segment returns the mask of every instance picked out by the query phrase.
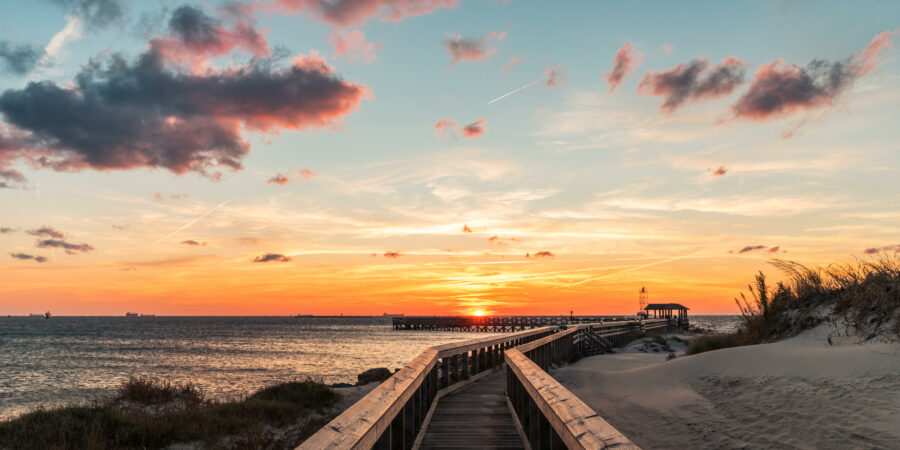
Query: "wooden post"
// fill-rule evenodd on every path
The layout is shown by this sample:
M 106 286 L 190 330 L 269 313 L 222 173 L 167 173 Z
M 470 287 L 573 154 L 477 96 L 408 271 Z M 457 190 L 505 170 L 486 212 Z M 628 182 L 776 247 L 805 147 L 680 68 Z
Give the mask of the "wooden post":
M 449 357 L 445 357 L 441 359 L 441 388 L 445 388 L 449 386 Z
M 470 373 L 469 358 L 469 352 L 467 351 L 462 354 L 462 378 L 469 378 Z

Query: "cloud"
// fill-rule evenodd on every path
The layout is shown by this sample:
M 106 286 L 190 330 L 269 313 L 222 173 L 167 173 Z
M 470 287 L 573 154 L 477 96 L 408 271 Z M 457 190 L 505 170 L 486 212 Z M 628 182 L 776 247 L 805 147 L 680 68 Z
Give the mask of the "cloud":
M 643 61 L 645 54 L 634 47 L 633 43 L 629 41 L 624 44 L 618 51 L 613 59 L 614 65 L 610 72 L 605 75 L 605 79 L 610 86 L 610 92 L 614 91 L 627 75 L 634 71 Z
M 124 230 L 128 228 L 128 225 L 119 225 L 113 224 L 112 223 L 111 228 L 118 230 Z
M 769 254 L 770 253 L 778 253 L 780 249 L 780 246 L 775 246 L 768 249 Z
M 18 187 L 17 184 L 25 183 L 27 180 L 19 171 L 12 169 L 6 169 L 0 166 L 0 188 L 10 188 L 10 189 Z M 0 158 L 2 155 L 3 149 L 0 147 Z
M 674 52 L 675 48 L 675 45 L 670 43 L 665 43 L 661 45 L 660 45 L 657 50 L 664 53 L 668 55 L 670 55 Z
M 290 180 L 285 176 L 279 173 L 272 177 L 267 180 L 267 183 L 270 184 L 284 185 L 288 183 Z
M 505 65 L 500 68 L 501 71 L 509 71 L 511 70 L 521 62 L 526 59 L 524 58 L 526 57 L 510 57 L 508 61 Z
M 731 108 L 735 118 L 754 120 L 762 120 L 789 115 L 801 110 L 811 110 L 831 106 L 858 78 L 867 74 L 877 65 L 879 52 L 892 46 L 891 35 L 897 32 L 885 32 L 876 36 L 864 50 L 842 61 L 831 62 L 819 59 L 815 59 L 804 68 L 793 64 L 786 64 L 780 59 L 772 63 L 763 65 L 758 68 L 748 91 L 744 93 Z
M 182 245 L 195 246 L 205 246 L 208 244 L 204 241 L 205 242 L 199 242 L 195 240 L 186 240 L 181 242 Z
M 85 243 L 77 244 L 70 243 L 61 239 L 45 239 L 36 241 L 36 247 L 41 248 L 62 248 L 69 254 L 76 254 L 79 252 L 85 253 L 94 250 L 94 247 Z
M 490 39 L 498 40 L 503 40 L 506 36 L 505 32 L 499 32 L 490 31 L 487 35 L 477 38 L 463 37 L 458 34 L 452 34 L 441 43 L 445 48 L 446 53 L 451 56 L 450 67 L 454 65 L 458 62 L 475 62 L 483 60 L 495 53 L 497 49 L 487 47 L 487 44 Z
M 163 201 L 167 199 L 175 200 L 179 200 L 189 198 L 189 195 L 185 193 L 174 194 L 170 194 L 166 195 L 161 193 L 155 193 L 153 197 L 157 201 Z
M 742 249 L 737 252 L 740 254 L 745 253 L 757 250 L 762 250 L 767 248 L 767 246 L 763 245 L 755 245 L 751 246 L 746 246 L 742 248 Z
M 208 171 L 220 168 L 238 170 L 251 145 L 241 137 L 241 131 L 276 132 L 282 129 L 318 129 L 338 126 L 341 117 L 357 109 L 362 98 L 371 95 L 367 87 L 342 80 L 315 52 L 297 58 L 289 68 L 277 68 L 273 60 L 263 58 L 251 64 L 193 74 L 169 69 L 158 51 L 152 48 L 133 61 L 128 61 L 120 54 L 111 55 L 103 61 L 96 59 L 81 69 L 73 86 L 60 86 L 52 82 L 30 83 L 23 89 L 9 89 L 0 96 L 0 112 L 22 137 L 14 140 L 0 133 L 0 142 L 5 140 L 18 146 L 10 150 L 0 144 L 0 151 L 58 171 L 95 170 L 122 170 L 145 167 L 167 169 L 177 174 L 193 171 L 216 178 L 219 174 Z
M 488 243 L 491 245 L 502 246 L 506 246 L 513 243 L 520 241 L 520 239 L 515 237 L 507 238 L 503 238 L 499 236 L 495 235 L 488 238 Z
M 47 261 L 46 257 L 41 256 L 37 256 L 23 253 L 9 253 L 12 258 L 23 260 L 33 260 L 39 263 L 43 263 Z
M 485 125 L 487 120 L 483 119 L 480 119 L 461 128 L 459 126 L 457 121 L 450 119 L 441 119 L 435 124 L 434 128 L 437 136 L 441 137 L 445 135 L 454 139 L 463 138 L 479 138 L 486 130 Z
M 233 23 L 232 29 L 227 29 L 219 19 L 209 16 L 201 9 L 193 6 L 183 5 L 174 10 L 168 25 L 170 35 L 156 38 L 150 41 L 150 46 L 167 62 L 182 64 L 189 63 L 195 69 L 201 68 L 209 58 L 231 53 L 234 49 L 239 48 L 260 58 L 269 55 L 268 44 L 262 33 L 256 30 L 253 14 L 253 8 L 233 4 L 219 11 L 223 17 Z
M 551 259 L 555 257 L 555 254 L 549 251 L 540 251 L 533 254 L 529 253 L 526 253 L 525 257 L 528 258 L 540 259 L 545 258 L 551 258 Z
M 556 64 L 556 65 L 546 68 L 544 72 L 544 83 L 547 88 L 551 88 L 565 86 L 567 83 L 567 76 L 562 70 L 562 64 Z
M 280 262 L 287 262 L 291 261 L 291 258 L 286 256 L 282 254 L 272 253 L 268 253 L 254 258 L 253 263 Z
M 686 64 L 680 64 L 673 68 L 660 72 L 647 71 L 638 87 L 638 92 L 643 95 L 663 96 L 665 100 L 661 107 L 664 112 L 671 113 L 684 104 L 727 96 L 744 81 L 746 70 L 746 63 L 729 55 L 721 64 L 711 67 L 709 61 L 704 58 L 695 59 Z
M 462 228 L 462 232 L 467 233 L 472 233 L 473 231 L 467 224 L 463 224 L 465 225 Z
M 900 253 L 900 244 L 895 245 L 891 245 L 880 247 L 867 248 L 862 253 L 869 254 L 877 254 L 882 252 L 887 253 Z
M 12 233 L 17 231 L 17 230 L 12 228 L 6 227 L 0 227 L 0 234 L 7 234 Z
M 45 226 L 36 229 L 28 230 L 27 229 L 27 233 L 34 236 L 55 238 L 60 239 L 64 238 L 64 233 L 61 232 L 51 227 Z
M 400 252 L 396 251 L 386 251 L 383 256 L 390 258 L 394 258 L 395 259 L 401 256 Z
M 319 174 L 307 168 L 300 170 L 294 170 L 288 171 L 286 175 L 281 173 L 279 173 L 267 180 L 268 184 L 284 185 L 292 181 L 308 181 Z
M 376 18 L 384 22 L 399 22 L 405 18 L 426 15 L 431 13 L 440 8 L 451 8 L 457 6 L 458 0 L 276 0 L 276 4 L 284 10 L 298 12 L 308 12 L 318 19 L 333 25 L 344 27 L 359 26 L 371 19 Z
M 334 58 L 342 57 L 347 60 L 352 61 L 363 61 L 366 63 L 371 63 L 375 61 L 377 57 L 375 50 L 375 44 L 367 41 L 364 33 L 360 30 L 342 30 L 336 29 L 331 32 L 328 43 L 334 46 L 335 50 Z
M 481 136 L 485 131 L 486 119 L 480 119 L 475 122 L 471 123 L 467 125 L 462 128 L 463 136 L 465 138 L 476 138 Z
M 16 75 L 24 75 L 28 73 L 37 65 L 41 58 L 43 51 L 29 45 L 21 44 L 17 45 L 7 41 L 0 41 L 0 73 L 4 72 Z
M 724 176 L 729 171 L 723 166 L 719 166 L 718 168 L 713 171 L 712 169 L 708 168 L 707 171 L 711 171 L 714 176 Z
M 123 0 L 49 0 L 50 2 L 61 6 L 92 28 L 103 28 L 111 24 L 120 20 L 124 15 Z

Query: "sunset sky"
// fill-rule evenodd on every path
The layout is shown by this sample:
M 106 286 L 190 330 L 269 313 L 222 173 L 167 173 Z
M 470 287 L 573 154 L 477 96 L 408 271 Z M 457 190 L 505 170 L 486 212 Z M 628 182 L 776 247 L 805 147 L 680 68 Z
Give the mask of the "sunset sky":
M 117 315 L 130 311 L 168 315 L 405 314 L 569 314 L 634 314 L 642 284 L 653 301 L 683 302 L 696 314 L 734 314 L 734 300 L 757 270 L 781 277 L 768 262 L 777 257 L 812 265 L 894 255 L 900 248 L 900 62 L 894 43 L 900 36 L 900 2 L 581 2 L 461 0 L 259 0 L 255 3 L 98 0 L 21 0 L 0 5 L 0 314 Z

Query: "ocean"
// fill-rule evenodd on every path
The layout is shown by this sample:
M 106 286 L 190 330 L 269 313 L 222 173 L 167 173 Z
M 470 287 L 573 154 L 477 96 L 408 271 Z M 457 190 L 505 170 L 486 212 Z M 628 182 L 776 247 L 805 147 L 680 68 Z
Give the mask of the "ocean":
M 355 383 L 357 373 L 376 367 L 399 368 L 430 346 L 449 342 L 489 336 L 485 333 L 414 331 L 393 331 L 390 318 L 202 317 L 54 317 L 49 320 L 27 317 L 0 317 L 0 419 L 9 419 L 36 408 L 101 400 L 111 395 L 116 387 L 133 375 L 149 376 L 176 382 L 191 382 L 199 386 L 209 397 L 217 399 L 239 398 L 267 385 L 309 377 L 328 383 Z M 724 331 L 736 324 L 736 316 L 699 316 L 691 320 Z

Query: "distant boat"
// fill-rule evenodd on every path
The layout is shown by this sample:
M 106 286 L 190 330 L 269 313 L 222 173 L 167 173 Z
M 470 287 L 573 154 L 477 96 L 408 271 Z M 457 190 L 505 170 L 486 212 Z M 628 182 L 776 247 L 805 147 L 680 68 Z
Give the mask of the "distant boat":
M 32 313 L 28 316 L 34 318 L 41 318 L 45 316 L 44 314 L 38 314 Z
M 134 318 L 139 317 L 139 314 L 137 313 L 130 312 L 126 312 L 125 317 L 128 318 Z
M 312 314 L 298 314 L 294 317 L 301 318 L 307 318 L 314 317 L 314 315 Z
M 156 315 L 154 314 L 141 314 L 141 317 L 156 317 Z

